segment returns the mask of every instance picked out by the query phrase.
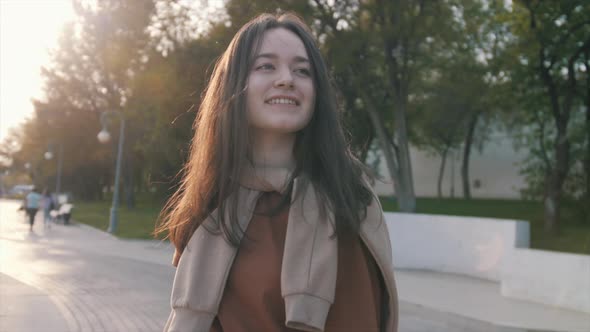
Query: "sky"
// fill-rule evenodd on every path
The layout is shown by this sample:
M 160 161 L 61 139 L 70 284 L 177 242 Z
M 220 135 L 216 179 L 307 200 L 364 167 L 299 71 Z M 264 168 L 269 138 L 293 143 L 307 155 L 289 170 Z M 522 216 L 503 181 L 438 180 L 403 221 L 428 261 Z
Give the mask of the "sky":
M 74 14 L 70 0 L 0 0 L 0 142 L 6 137 L 9 129 L 17 126 L 33 114 L 32 98 L 43 99 L 42 87 L 41 66 L 49 62 L 49 55 L 48 51 L 56 46 L 60 31 L 65 23 L 74 19 Z

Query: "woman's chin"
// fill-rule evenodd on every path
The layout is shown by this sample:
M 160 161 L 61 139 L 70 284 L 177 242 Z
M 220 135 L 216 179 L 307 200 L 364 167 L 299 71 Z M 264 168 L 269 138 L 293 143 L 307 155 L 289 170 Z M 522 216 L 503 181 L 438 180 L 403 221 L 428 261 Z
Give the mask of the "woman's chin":
M 298 132 L 303 129 L 306 125 L 306 123 L 281 122 L 280 122 L 275 123 L 270 123 L 266 125 L 262 126 L 255 126 L 254 130 L 263 133 L 261 132 L 272 134 L 284 134 L 282 135 L 290 134 L 294 134 Z

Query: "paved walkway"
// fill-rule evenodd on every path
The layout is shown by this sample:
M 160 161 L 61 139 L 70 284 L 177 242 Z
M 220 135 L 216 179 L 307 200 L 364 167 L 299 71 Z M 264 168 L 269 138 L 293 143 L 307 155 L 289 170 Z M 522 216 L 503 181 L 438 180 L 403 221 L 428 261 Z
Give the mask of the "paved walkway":
M 175 269 L 169 264 L 173 250 L 168 244 L 156 241 L 121 240 L 109 234 L 81 224 L 67 226 L 56 225 L 44 230 L 41 219 L 37 220 L 33 233 L 29 233 L 23 214 L 16 212 L 17 202 L 0 200 L 0 332 L 78 332 L 161 331 L 169 312 L 169 297 Z M 419 271 L 396 271 L 401 304 L 400 309 L 400 332 L 521 332 L 535 330 L 579 332 L 590 332 L 590 315 L 561 310 L 521 301 L 510 300 L 499 296 L 499 284 L 471 278 Z

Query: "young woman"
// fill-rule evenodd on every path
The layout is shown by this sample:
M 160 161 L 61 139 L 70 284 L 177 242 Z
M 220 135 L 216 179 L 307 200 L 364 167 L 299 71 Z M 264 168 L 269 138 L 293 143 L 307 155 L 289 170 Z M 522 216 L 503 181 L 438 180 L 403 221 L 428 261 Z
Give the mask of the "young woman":
M 240 29 L 216 65 L 195 122 L 195 135 L 180 187 L 165 208 L 158 232 L 166 231 L 177 249 L 172 263 L 177 267 L 171 298 L 172 311 L 164 329 L 168 332 L 201 331 L 205 332 L 288 331 L 397 331 L 397 300 L 388 232 L 379 203 L 368 184 L 362 164 L 352 155 L 345 142 L 335 97 L 326 66 L 307 26 L 294 14 L 275 15 L 265 14 L 252 20 Z

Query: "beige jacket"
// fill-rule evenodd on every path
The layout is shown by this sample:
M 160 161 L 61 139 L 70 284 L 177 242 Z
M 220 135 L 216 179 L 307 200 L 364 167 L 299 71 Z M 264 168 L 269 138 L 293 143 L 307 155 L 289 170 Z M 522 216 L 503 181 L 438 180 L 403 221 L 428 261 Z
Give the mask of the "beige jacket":
M 337 238 L 333 236 L 333 215 L 329 213 L 329 221 L 320 218 L 320 210 L 313 185 L 308 185 L 304 195 L 297 195 L 290 206 L 281 275 L 281 292 L 285 302 L 286 318 L 286 326 L 304 331 L 323 331 L 327 316 L 335 295 L 337 267 Z M 226 283 L 237 249 L 226 242 L 222 236 L 209 233 L 204 227 L 199 227 L 192 236 L 180 259 L 174 281 L 171 299 L 172 311 L 164 329 L 165 332 L 208 332 L 217 313 Z M 388 295 L 387 318 L 384 331 L 397 332 L 398 318 L 397 294 L 393 272 L 391 244 L 379 201 L 375 198 L 367 210 L 367 215 L 361 226 L 360 235 L 366 246 L 372 254 L 382 274 Z M 240 226 L 246 230 L 261 191 L 242 186 L 238 194 L 238 212 Z M 215 211 L 204 222 L 213 226 Z M 293 193 L 297 192 L 298 179 L 295 179 Z

